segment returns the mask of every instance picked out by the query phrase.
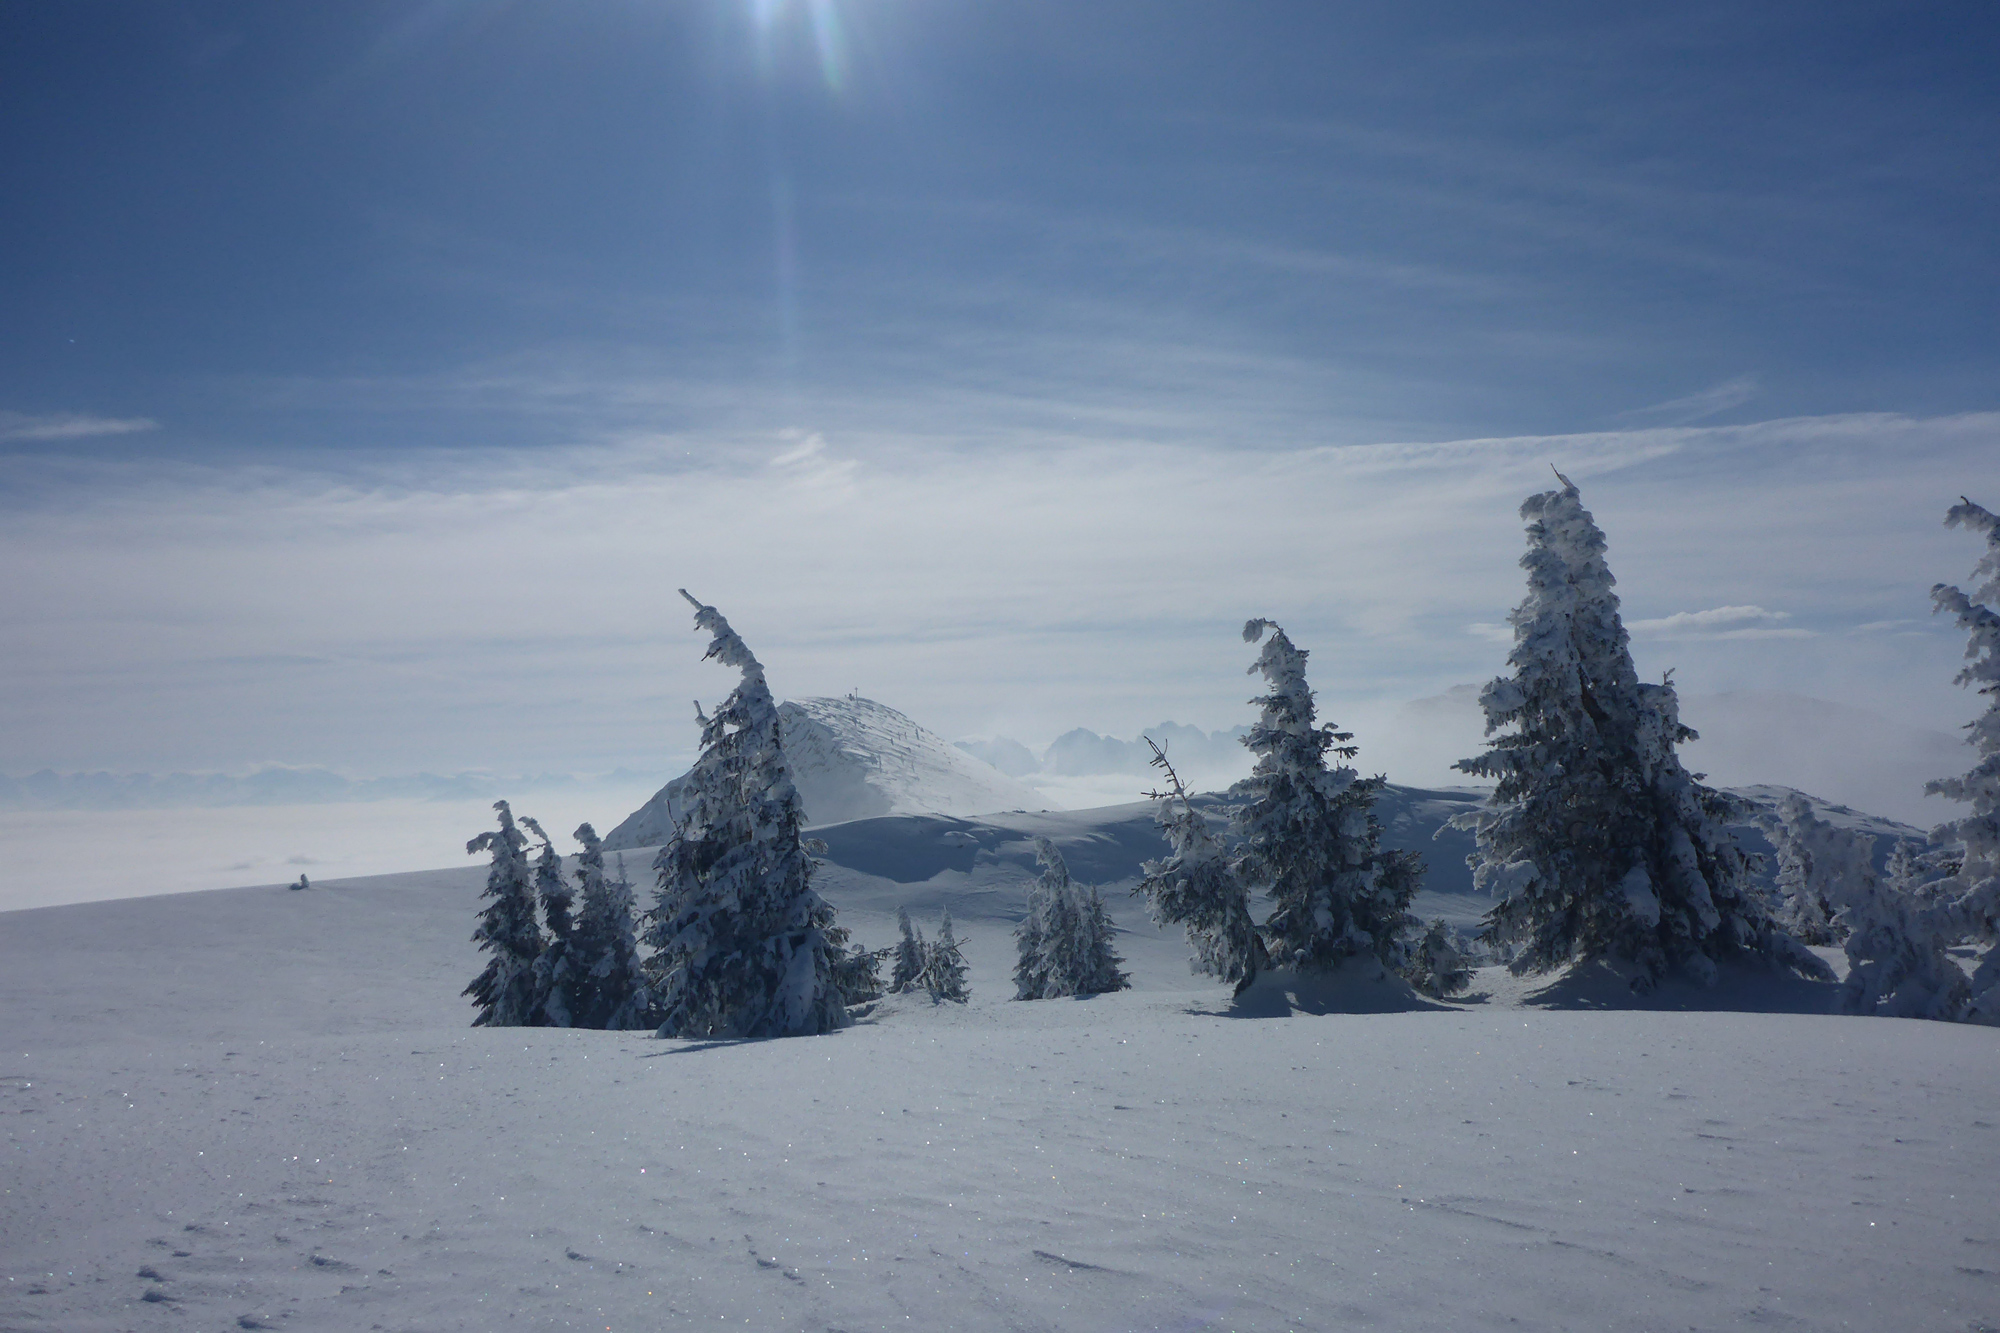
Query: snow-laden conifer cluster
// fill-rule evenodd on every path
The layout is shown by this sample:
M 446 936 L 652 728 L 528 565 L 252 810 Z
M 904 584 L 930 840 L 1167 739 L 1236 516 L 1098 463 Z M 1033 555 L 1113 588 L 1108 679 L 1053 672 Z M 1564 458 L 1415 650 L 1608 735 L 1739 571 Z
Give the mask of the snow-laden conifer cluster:
M 1546 971 L 1578 958 L 1615 958 L 1634 968 L 1633 985 L 1644 991 L 1676 967 L 1701 980 L 1713 976 L 1715 960 L 1735 955 L 1759 956 L 1812 977 L 1831 977 L 1826 965 L 1781 929 L 1746 883 L 1747 859 L 1724 827 L 1731 812 L 1727 797 L 1696 782 L 1681 766 L 1674 747 L 1695 734 L 1681 723 L 1671 680 L 1652 686 L 1638 681 L 1605 554 L 1606 542 L 1573 484 L 1559 475 L 1562 487 L 1526 500 L 1528 595 L 1513 613 L 1512 675 L 1493 679 L 1480 694 L 1489 733 L 1504 732 L 1487 753 L 1457 764 L 1462 771 L 1498 780 L 1488 807 L 1468 820 L 1476 832 L 1475 881 L 1501 897 L 1486 919 L 1485 940 L 1518 945 L 1516 971 Z
M 1619 962 L 1643 992 L 1675 970 L 1706 983 L 1722 960 L 1749 957 L 1825 981 L 1833 974 L 1803 943 L 1846 942 L 1850 971 L 1843 1005 L 1852 1012 L 2000 1022 L 2000 612 L 1977 599 L 2000 600 L 2000 519 L 1966 499 L 1946 519 L 1987 537 L 1972 593 L 1937 584 L 1933 598 L 1970 635 L 1960 680 L 1993 700 L 1969 729 L 1979 759 L 1964 776 L 1930 782 L 1928 791 L 1970 803 L 1971 813 L 1936 829 L 1928 846 L 1900 845 L 1885 876 L 1872 864 L 1873 839 L 1826 823 L 1796 794 L 1762 824 L 1777 850 L 1781 917 L 1750 882 L 1754 863 L 1729 832 L 1745 802 L 1705 786 L 1681 766 L 1676 747 L 1696 734 L 1682 723 L 1671 675 L 1654 685 L 1637 679 L 1601 532 L 1571 482 L 1526 500 L 1528 594 L 1512 614 L 1511 670 L 1480 693 L 1492 748 L 1457 767 L 1497 782 L 1486 807 L 1453 821 L 1476 832 L 1475 883 L 1498 896 L 1479 938 L 1509 953 L 1515 972 L 1544 972 L 1578 959 Z M 662 1036 L 754 1037 L 826 1032 L 847 1022 L 847 1007 L 881 994 L 880 964 L 894 958 L 888 990 L 963 1002 L 967 969 L 947 911 L 933 943 L 900 911 L 901 942 L 878 952 L 853 944 L 811 882 L 820 844 L 801 835 L 804 819 L 763 668 L 719 612 L 684 593 L 711 639 L 706 655 L 740 671 L 741 683 L 710 716 L 697 707 L 703 753 L 675 790 L 673 834 L 655 860 L 660 887 L 643 936 L 656 952 L 640 959 L 627 882 L 606 879 L 601 845 L 589 824 L 578 829 L 583 912 L 574 918 L 559 855 L 540 825 L 497 803 L 501 826 L 467 845 L 493 858 L 476 942 L 492 956 L 468 989 L 482 1025 L 655 1026 Z M 1196 967 L 1242 990 L 1271 966 L 1326 972 L 1368 956 L 1435 997 L 1466 988 L 1472 962 L 1441 920 L 1413 939 L 1410 905 L 1424 870 L 1414 852 L 1384 849 L 1373 805 L 1386 778 L 1358 775 L 1352 734 L 1318 722 L 1303 651 L 1272 621 L 1254 618 L 1243 628 L 1267 687 L 1244 741 L 1257 757 L 1251 776 L 1231 788 L 1227 835 L 1210 825 L 1157 745 L 1154 760 L 1168 778 L 1155 815 L 1170 855 L 1145 863 L 1138 887 L 1158 921 L 1184 927 Z M 1100 993 L 1128 986 L 1100 892 L 1074 883 L 1055 844 L 1037 836 L 1038 875 L 1017 928 L 1017 999 Z M 1987 949 L 1970 981 L 1951 952 L 1969 938 Z M 1250 910 L 1253 893 L 1271 902 L 1261 924 Z M 541 842 L 531 866 L 522 827 Z
M 1845 950 L 1850 969 L 1842 987 L 1842 1007 L 1846 1013 L 1949 1020 L 1962 1017 L 1970 994 L 1965 975 L 1947 950 L 1964 933 L 1950 900 L 1940 889 L 1934 857 L 1914 842 L 1898 842 L 1887 863 L 1886 876 L 1878 875 L 1868 861 L 1850 861 L 1835 890 L 1841 906 L 1836 921 L 1846 931 Z
M 1097 888 L 1080 886 L 1072 881 L 1061 853 L 1047 837 L 1037 835 L 1035 843 L 1041 874 L 1029 891 L 1027 909 L 1017 929 L 1016 999 L 1030 1000 L 1112 992 L 1130 987 L 1113 941 L 1114 929 Z
M 907 909 L 899 907 L 897 915 L 900 939 L 887 953 L 893 960 L 892 978 L 887 989 L 892 993 L 926 992 L 935 1003 L 947 1000 L 962 1003 L 968 999 L 967 967 L 948 907 L 944 910 L 936 941 L 928 941 L 913 923 Z
M 501 828 L 473 839 L 467 850 L 492 854 L 485 913 L 474 939 L 494 956 L 465 993 L 473 997 L 481 1026 L 655 1027 L 661 1035 L 759 1037 L 825 1032 L 845 1024 L 847 1005 L 880 994 L 876 955 L 849 944 L 829 905 L 811 888 L 812 848 L 801 834 L 803 819 L 778 735 L 777 712 L 760 665 L 719 612 L 690 598 L 698 626 L 713 636 L 706 655 L 741 671 L 742 681 L 712 716 L 701 713 L 703 753 L 687 779 L 685 813 L 655 862 L 660 886 L 644 937 L 656 952 L 641 959 L 622 856 L 616 880 L 606 878 L 601 841 L 589 823 L 576 830 L 583 911 L 572 918 L 572 894 L 552 841 L 532 818 L 520 821 L 542 844 L 531 871 L 524 838 L 506 802 L 497 803 Z M 538 896 L 549 932 L 545 937 L 535 915 Z

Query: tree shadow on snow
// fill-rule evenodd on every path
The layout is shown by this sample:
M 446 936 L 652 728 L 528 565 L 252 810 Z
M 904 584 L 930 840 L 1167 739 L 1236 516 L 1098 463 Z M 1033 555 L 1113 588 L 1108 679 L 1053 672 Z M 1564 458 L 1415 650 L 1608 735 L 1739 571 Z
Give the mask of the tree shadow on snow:
M 1186 1011 L 1192 1014 L 1251 1019 L 1283 1018 L 1298 1015 L 1371 1014 L 1455 1010 L 1457 1006 L 1433 1000 L 1415 991 L 1406 981 L 1371 961 L 1352 961 L 1328 974 L 1302 973 L 1290 968 L 1272 969 L 1262 972 L 1248 988 L 1219 1006 L 1192 1006 Z
M 1720 963 L 1714 983 L 1706 985 L 1686 976 L 1672 975 L 1645 994 L 1632 990 L 1632 969 L 1602 960 L 1574 964 L 1552 975 L 1546 984 L 1526 992 L 1519 999 L 1521 1007 L 1557 1010 L 1646 1010 L 1650 1011 L 1775 1013 L 1826 1015 L 1838 1013 L 1839 984 L 1812 980 L 1752 961 Z

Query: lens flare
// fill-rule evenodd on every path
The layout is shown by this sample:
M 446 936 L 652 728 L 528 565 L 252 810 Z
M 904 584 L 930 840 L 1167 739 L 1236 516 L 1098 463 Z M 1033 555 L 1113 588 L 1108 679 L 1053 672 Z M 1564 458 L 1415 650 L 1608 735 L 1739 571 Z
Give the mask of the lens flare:
M 770 69 L 770 47 L 777 29 L 789 13 L 803 9 L 810 29 L 820 75 L 827 89 L 838 94 L 845 89 L 847 70 L 847 40 L 836 0 L 748 0 L 751 17 L 756 28 L 760 53 L 767 75 Z

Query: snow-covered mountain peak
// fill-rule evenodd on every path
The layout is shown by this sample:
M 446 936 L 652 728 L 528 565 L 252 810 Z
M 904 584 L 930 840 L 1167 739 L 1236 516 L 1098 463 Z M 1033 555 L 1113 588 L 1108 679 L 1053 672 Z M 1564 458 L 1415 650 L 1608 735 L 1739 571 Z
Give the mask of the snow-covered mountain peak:
M 854 695 L 789 701 L 779 707 L 781 736 L 809 823 L 817 825 L 888 815 L 923 814 L 966 816 L 1018 809 L 1040 810 L 1051 805 L 1049 798 L 953 745 L 888 705 Z M 616 828 L 604 843 L 611 850 L 657 845 L 670 835 L 682 779 L 676 778 Z

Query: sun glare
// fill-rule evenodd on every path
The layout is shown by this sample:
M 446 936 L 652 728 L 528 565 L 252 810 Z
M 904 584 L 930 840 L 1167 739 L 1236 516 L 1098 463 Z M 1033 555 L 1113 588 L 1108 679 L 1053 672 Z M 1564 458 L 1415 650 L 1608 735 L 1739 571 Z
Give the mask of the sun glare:
M 767 72 L 770 66 L 771 47 L 784 24 L 801 14 L 810 31 L 821 77 L 829 90 L 838 93 L 844 89 L 846 78 L 846 41 L 843 25 L 835 0 L 747 0 L 758 35 L 760 54 Z

